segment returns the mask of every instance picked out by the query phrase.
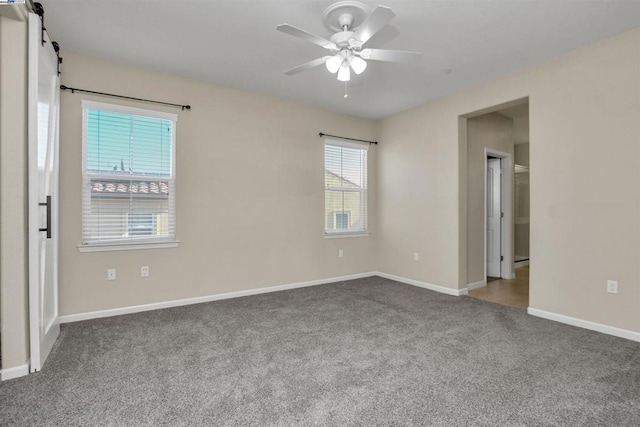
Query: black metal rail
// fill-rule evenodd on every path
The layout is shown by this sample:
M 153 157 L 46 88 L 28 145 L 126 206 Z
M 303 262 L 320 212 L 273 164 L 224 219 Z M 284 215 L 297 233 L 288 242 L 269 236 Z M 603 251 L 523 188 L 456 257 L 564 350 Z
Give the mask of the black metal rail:
M 152 100 L 121 95 L 108 93 L 76 88 L 61 85 L 60 89 L 64 91 L 70 90 L 73 93 L 77 92 L 119 98 L 124 99 L 144 102 L 157 104 L 171 106 L 181 108 L 183 111 L 192 109 L 190 105 L 185 105 Z
M 324 137 L 324 136 L 337 138 L 341 139 L 346 140 L 361 142 L 372 144 L 378 144 L 378 142 L 376 141 L 371 141 L 353 138 L 339 136 L 327 134 L 320 132 L 319 135 L 320 137 Z

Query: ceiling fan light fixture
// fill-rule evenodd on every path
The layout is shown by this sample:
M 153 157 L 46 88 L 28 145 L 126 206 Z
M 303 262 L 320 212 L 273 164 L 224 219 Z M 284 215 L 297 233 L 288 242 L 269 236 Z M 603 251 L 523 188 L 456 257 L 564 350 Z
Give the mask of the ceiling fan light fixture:
M 343 57 L 339 54 L 337 54 L 326 61 L 326 68 L 332 73 L 337 73 L 340 68 L 343 62 Z
M 341 66 L 338 72 L 337 78 L 340 82 L 341 81 L 345 82 L 350 80 L 350 71 L 349 66 L 346 62 L 341 65 Z
M 365 61 L 359 57 L 355 56 L 350 60 L 350 65 L 354 72 L 358 75 L 360 74 L 366 69 L 367 65 L 366 61 Z

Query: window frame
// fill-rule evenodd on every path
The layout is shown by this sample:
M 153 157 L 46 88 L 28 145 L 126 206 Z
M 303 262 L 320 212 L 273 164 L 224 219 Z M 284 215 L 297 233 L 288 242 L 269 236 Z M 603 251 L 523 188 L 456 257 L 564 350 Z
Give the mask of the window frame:
M 324 222 L 324 238 L 330 238 L 355 237 L 364 237 L 369 236 L 368 211 L 368 157 L 369 144 L 349 142 L 332 138 L 323 138 L 323 166 L 325 178 L 324 187 L 324 195 L 325 199 L 324 206 L 325 215 Z M 344 148 L 358 149 L 364 152 L 364 160 L 362 164 L 362 175 L 363 182 L 361 188 L 345 187 L 327 186 L 326 181 L 327 162 L 326 153 L 326 145 Z M 326 229 L 327 220 L 326 215 L 327 210 L 326 193 L 328 191 L 352 192 L 360 194 L 360 215 L 359 222 L 365 225 L 360 229 L 353 230 L 335 229 Z M 341 209 L 331 211 L 335 227 L 336 221 L 336 212 L 344 213 L 348 213 L 350 222 L 352 218 L 352 214 L 349 210 Z
M 121 105 L 86 100 L 82 100 L 81 104 L 82 112 L 82 158 L 81 177 L 82 187 L 81 200 L 83 205 L 81 209 L 81 243 L 76 246 L 80 252 L 112 251 L 120 250 L 170 248 L 179 246 L 179 242 L 176 238 L 177 231 L 176 216 L 176 155 L 177 147 L 176 131 L 178 118 L 176 114 Z M 171 152 L 170 173 L 169 177 L 158 177 L 157 180 L 169 182 L 168 201 L 169 216 L 173 215 L 173 233 L 168 236 L 150 236 L 146 238 L 130 238 L 129 233 L 129 216 L 131 212 L 127 213 L 124 219 L 127 237 L 120 239 L 97 239 L 85 240 L 84 232 L 85 228 L 85 209 L 84 204 L 87 199 L 91 200 L 89 184 L 92 178 L 113 179 L 123 178 L 127 180 L 142 180 L 149 181 L 150 177 L 145 175 L 127 174 L 118 175 L 87 171 L 87 142 L 88 114 L 89 110 L 115 113 L 172 121 L 171 134 Z

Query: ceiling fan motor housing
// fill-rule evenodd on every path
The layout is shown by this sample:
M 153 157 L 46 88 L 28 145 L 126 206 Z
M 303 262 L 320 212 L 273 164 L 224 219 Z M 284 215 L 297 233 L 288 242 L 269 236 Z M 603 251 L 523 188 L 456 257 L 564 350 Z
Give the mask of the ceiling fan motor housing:
M 341 28 L 344 29 L 349 29 L 351 26 L 353 22 L 353 15 L 352 15 L 348 13 L 344 13 L 339 16 L 338 20 Z

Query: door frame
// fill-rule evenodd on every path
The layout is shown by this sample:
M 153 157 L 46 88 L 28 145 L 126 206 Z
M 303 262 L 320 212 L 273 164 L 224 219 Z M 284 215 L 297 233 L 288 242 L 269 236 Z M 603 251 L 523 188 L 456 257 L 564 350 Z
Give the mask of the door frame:
M 512 279 L 516 277 L 513 268 L 513 196 L 512 191 L 513 187 L 513 154 L 484 147 L 484 185 L 483 202 L 484 206 L 483 215 L 483 263 L 484 279 L 486 282 L 487 272 L 487 179 L 488 156 L 501 158 L 501 199 L 502 211 L 504 215 L 501 222 L 501 254 L 503 257 L 500 268 L 501 278 L 508 279 Z

